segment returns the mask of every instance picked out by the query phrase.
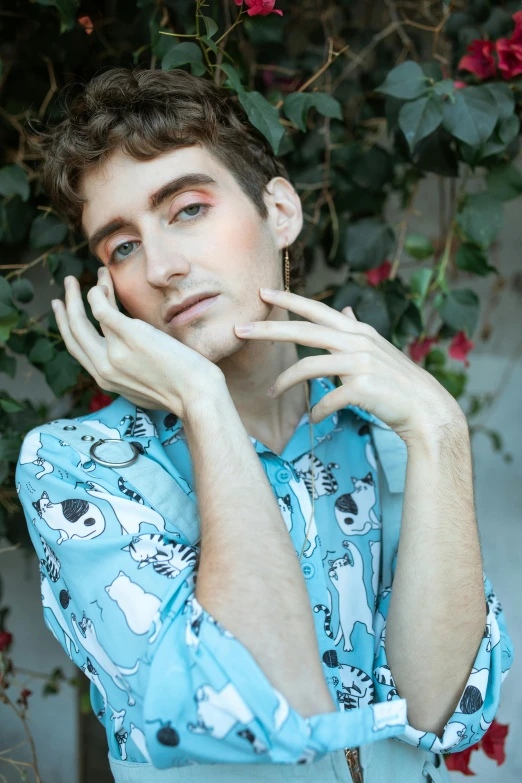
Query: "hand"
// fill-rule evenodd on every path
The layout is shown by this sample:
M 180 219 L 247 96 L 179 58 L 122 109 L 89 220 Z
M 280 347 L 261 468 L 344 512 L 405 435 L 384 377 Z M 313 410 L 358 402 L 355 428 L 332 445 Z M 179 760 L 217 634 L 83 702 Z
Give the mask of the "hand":
M 211 392 L 213 381 L 218 386 L 224 376 L 220 369 L 196 351 L 142 320 L 129 318 L 120 312 L 117 305 L 110 273 L 104 267 L 100 267 L 98 283 L 88 291 L 87 296 L 94 317 L 99 321 L 104 337 L 100 335 L 87 317 L 76 278 L 68 276 L 64 305 L 61 300 L 54 300 L 53 307 L 58 327 L 68 350 L 96 381 L 101 389 L 119 394 L 142 408 L 168 410 L 183 418 L 189 405 L 195 400 Z
M 272 398 L 300 383 L 312 378 L 337 375 L 343 384 L 324 396 L 311 412 L 312 422 L 318 422 L 349 404 L 365 409 L 387 424 L 408 444 L 430 435 L 441 436 L 445 426 L 466 420 L 457 402 L 433 376 L 411 360 L 368 324 L 358 321 L 349 306 L 340 312 L 323 303 L 285 291 L 269 294 L 260 289 L 260 296 L 266 302 L 293 312 L 310 321 L 256 321 L 251 331 L 244 333 L 236 327 L 236 334 L 245 339 L 290 342 L 327 350 L 332 354 L 304 357 L 280 374 L 274 384 Z

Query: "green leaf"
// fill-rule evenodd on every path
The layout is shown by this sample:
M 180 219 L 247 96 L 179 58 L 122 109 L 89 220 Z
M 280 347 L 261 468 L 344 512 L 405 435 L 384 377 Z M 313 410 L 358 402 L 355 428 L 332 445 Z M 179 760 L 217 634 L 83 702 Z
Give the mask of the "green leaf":
M 47 383 L 56 396 L 60 397 L 76 383 L 81 367 L 81 365 L 65 350 L 59 353 L 49 362 L 44 365 L 44 372 Z
M 344 246 L 345 250 L 345 256 L 352 269 L 358 271 L 364 271 L 380 265 L 391 251 L 395 242 L 395 236 L 391 227 L 380 219 L 372 217 L 373 218 L 365 218 L 354 223 L 349 224 L 345 234 Z
M 425 367 L 429 372 L 433 369 L 440 369 L 445 366 L 446 360 L 446 356 L 442 350 L 438 349 L 432 349 L 425 358 Z
M 308 94 L 295 92 L 288 95 L 285 97 L 283 105 L 283 110 L 289 120 L 293 123 L 302 131 L 306 131 L 306 119 L 310 104 L 308 98 Z
M 308 93 L 311 105 L 315 107 L 320 114 L 326 117 L 343 120 L 343 116 L 340 102 L 331 95 L 331 94 L 323 92 L 311 92 L 313 93 Z
M 497 236 L 503 223 L 503 207 L 501 201 L 493 197 L 487 192 L 467 195 L 466 201 L 461 211 L 457 213 L 456 220 L 468 240 L 485 249 L 490 246 Z
M 398 123 L 405 136 L 411 150 L 413 150 L 416 144 L 435 130 L 442 122 L 442 111 L 438 102 L 433 96 L 427 96 L 404 104 L 399 112 Z
M 34 296 L 34 287 L 31 281 L 26 278 L 20 277 L 13 281 L 12 288 L 12 294 L 14 299 L 19 302 L 24 303 L 30 302 Z
M 467 271 L 480 276 L 486 276 L 491 272 L 499 274 L 498 270 L 489 264 L 487 256 L 482 249 L 472 244 L 464 243 L 458 248 L 455 258 L 456 266 L 463 271 Z
M 31 248 L 40 249 L 61 243 L 67 235 L 68 231 L 68 225 L 51 213 L 39 214 L 32 223 L 29 240 Z
M 60 18 L 60 33 L 68 32 L 74 28 L 76 21 L 76 17 L 78 9 L 78 2 L 75 0 L 35 0 L 39 5 L 48 6 L 54 6 L 58 11 Z
M 37 339 L 37 340 L 31 349 L 28 355 L 29 362 L 38 363 L 44 364 L 50 361 L 54 358 L 56 352 L 54 347 L 50 340 L 44 337 L 42 337 Z
M 479 316 L 480 306 L 479 298 L 475 292 L 469 289 L 454 289 L 446 295 L 438 308 L 439 314 L 444 322 L 458 331 L 465 331 L 469 337 L 472 335 L 477 325 Z
M 4 347 L 0 352 L 0 371 L 12 378 L 14 378 L 16 374 L 16 369 L 17 363 L 15 357 L 8 355 Z
M 453 96 L 456 90 L 454 82 L 452 79 L 444 79 L 439 81 L 434 85 L 433 90 L 434 93 L 442 98 L 444 98 Z
M 84 266 L 82 262 L 75 254 L 68 250 L 64 250 L 56 254 L 48 254 L 47 259 L 53 280 L 59 285 L 63 285 L 64 279 L 67 275 L 72 275 L 79 278 L 83 270 Z
M 493 131 L 499 116 L 499 112 L 496 102 L 489 91 L 482 86 L 471 86 L 455 91 L 454 102 L 445 102 L 443 110 L 443 125 L 453 136 L 473 146 L 478 146 L 486 142 Z
M 498 82 L 491 82 L 483 85 L 493 98 L 498 108 L 499 118 L 503 120 L 513 116 L 515 106 L 515 102 L 513 92 L 510 87 L 506 84 Z
M 241 82 L 240 76 L 234 68 L 234 67 L 227 63 L 223 63 L 218 66 L 227 74 L 227 79 L 225 83 L 229 82 L 231 87 L 238 93 L 244 92 L 244 88 Z
M 193 76 L 201 76 L 205 71 L 205 67 L 203 63 L 203 57 L 201 49 L 198 45 L 192 42 L 183 42 L 173 46 L 162 59 L 162 70 L 167 71 L 178 67 L 185 64 L 190 64 Z
M 520 120 L 518 116 L 513 115 L 500 121 L 498 127 L 498 135 L 503 144 L 507 145 L 520 133 Z
M 507 163 L 491 169 L 486 176 L 486 182 L 489 194 L 493 197 L 502 201 L 510 200 L 517 197 L 522 194 L 522 174 L 518 168 L 512 163 Z
M 19 412 L 25 409 L 24 405 L 15 400 L 10 397 L 6 397 L 4 398 L 0 398 L 0 405 L 3 410 L 7 413 L 14 413 Z
M 363 289 L 355 307 L 353 308 L 357 319 L 372 326 L 384 337 L 389 340 L 391 336 L 391 324 L 385 298 L 383 291 L 371 287 L 367 287 Z
M 207 38 L 211 39 L 218 29 L 218 26 L 214 20 L 210 17 L 201 14 L 201 17 L 204 21 L 207 33 Z
M 466 373 L 459 373 L 446 370 L 442 371 L 435 371 L 437 370 L 431 372 L 434 378 L 457 400 L 463 393 L 466 387 L 467 377 Z
M 8 312 L 3 311 L 5 306 L 2 304 L 0 307 L 0 343 L 5 343 L 9 338 L 12 329 L 18 325 L 20 319 L 20 315 L 17 311 L 12 309 Z
M 421 307 L 428 292 L 433 273 L 433 269 L 417 269 L 412 275 L 410 279 L 410 287 L 411 291 L 414 296 L 414 303 L 419 307 Z
M 433 244 L 429 238 L 419 234 L 410 234 L 405 237 L 404 249 L 408 255 L 418 260 L 423 260 L 432 256 L 434 252 Z
M 275 154 L 277 155 L 281 141 L 285 132 L 285 128 L 281 123 L 278 110 L 257 91 L 248 92 L 242 91 L 238 93 L 240 102 L 247 114 L 249 120 L 269 141 Z
M 7 279 L 2 275 L 0 275 L 0 302 L 5 304 L 9 304 L 12 309 L 12 296 L 13 294 L 11 285 Z
M 30 198 L 30 188 L 25 170 L 17 164 L 13 164 L 0 169 L 0 195 L 11 197 L 9 196 L 19 195 L 21 199 L 25 202 Z
M 385 80 L 375 91 L 387 95 L 405 100 L 413 100 L 420 97 L 426 92 L 428 85 L 428 81 L 421 68 L 418 64 L 412 61 L 405 61 L 391 70 L 388 74 Z

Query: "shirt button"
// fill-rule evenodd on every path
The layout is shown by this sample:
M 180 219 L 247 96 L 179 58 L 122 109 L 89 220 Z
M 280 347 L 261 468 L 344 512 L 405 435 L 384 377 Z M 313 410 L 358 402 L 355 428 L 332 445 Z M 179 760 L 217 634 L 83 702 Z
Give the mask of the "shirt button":
M 284 468 L 280 468 L 276 473 L 275 477 L 278 482 L 283 483 L 287 483 L 290 479 L 291 476 L 290 471 Z
M 302 571 L 305 578 L 305 579 L 309 579 L 313 576 L 315 572 L 315 568 L 313 564 L 309 563 L 305 563 L 303 564 L 302 565 Z

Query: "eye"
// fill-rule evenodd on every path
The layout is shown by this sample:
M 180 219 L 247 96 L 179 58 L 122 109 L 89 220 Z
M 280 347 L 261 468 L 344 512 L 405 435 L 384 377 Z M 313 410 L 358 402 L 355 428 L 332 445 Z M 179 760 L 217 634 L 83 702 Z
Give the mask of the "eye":
M 125 253 L 125 249 L 129 246 L 138 244 L 138 241 L 126 241 L 116 246 L 109 258 L 108 266 L 115 265 L 130 257 L 133 253 L 133 251 Z M 195 221 L 206 214 L 211 209 L 210 205 L 195 202 L 187 205 L 176 213 L 174 217 L 175 218 L 182 213 L 193 209 L 197 207 L 199 210 L 195 215 L 191 216 L 190 215 L 188 220 L 181 221 L 182 223 Z M 119 253 L 122 248 L 124 253 L 123 258 L 119 258 L 116 254 Z

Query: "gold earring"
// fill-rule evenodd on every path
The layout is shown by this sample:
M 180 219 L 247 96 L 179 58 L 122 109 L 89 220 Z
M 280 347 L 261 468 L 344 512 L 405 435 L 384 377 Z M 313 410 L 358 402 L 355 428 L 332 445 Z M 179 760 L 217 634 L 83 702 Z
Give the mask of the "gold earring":
M 288 246 L 286 246 L 284 251 L 285 255 L 284 254 L 285 276 L 285 291 L 290 293 L 290 263 L 289 259 Z

